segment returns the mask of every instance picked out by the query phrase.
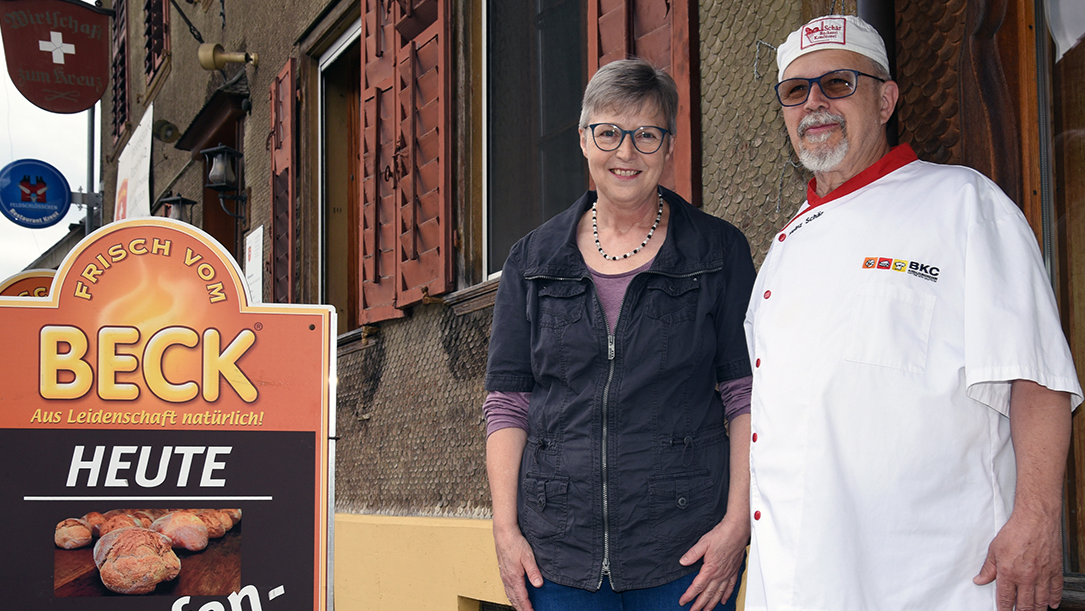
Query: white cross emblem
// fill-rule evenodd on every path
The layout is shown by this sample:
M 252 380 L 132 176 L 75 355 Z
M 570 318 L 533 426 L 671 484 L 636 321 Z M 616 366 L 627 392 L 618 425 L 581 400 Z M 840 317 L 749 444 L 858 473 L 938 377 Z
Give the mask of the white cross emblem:
M 46 52 L 52 53 L 52 60 L 54 64 L 65 64 L 64 54 L 75 54 L 75 45 L 63 42 L 62 33 L 54 31 L 50 32 L 50 41 L 39 41 L 39 50 Z

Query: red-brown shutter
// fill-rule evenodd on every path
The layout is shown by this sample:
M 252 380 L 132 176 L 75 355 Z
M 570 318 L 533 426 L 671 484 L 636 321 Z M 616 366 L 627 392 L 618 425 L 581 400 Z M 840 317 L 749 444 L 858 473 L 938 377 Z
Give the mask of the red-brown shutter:
M 128 129 L 129 110 L 128 65 L 127 7 L 127 0 L 115 0 L 113 7 L 115 12 L 112 35 L 113 43 L 111 68 L 112 82 L 112 140 L 115 144 Z
M 448 170 L 450 121 L 448 106 L 449 77 L 447 0 L 410 1 L 396 26 L 405 42 L 399 51 L 397 65 L 399 141 L 405 144 L 398 189 L 398 286 L 397 307 L 403 307 L 421 301 L 425 294 L 436 295 L 450 291 L 451 269 L 451 217 L 450 174 Z
M 146 84 L 150 83 L 161 67 L 169 53 L 169 12 L 166 5 L 167 0 L 144 0 L 144 43 L 145 47 L 144 66 Z
M 381 2 L 374 0 L 366 3 L 363 75 L 363 130 L 361 244 L 360 254 L 362 283 L 360 317 L 362 324 L 403 316 L 402 308 L 421 301 L 426 294 L 435 295 L 450 291 L 452 256 L 450 177 L 448 165 L 450 142 L 448 30 L 448 0 L 405 0 L 401 2 Z
M 679 95 L 676 142 L 673 159 L 660 181 L 699 207 L 701 200 L 700 92 L 699 87 L 699 42 L 697 38 L 697 5 L 687 0 L 588 0 L 588 66 L 589 78 L 603 65 L 615 60 L 633 56 L 639 57 L 668 72 L 677 83 Z
M 366 0 L 363 27 L 364 42 L 362 68 L 362 100 L 361 213 L 359 217 L 360 246 L 358 250 L 361 287 L 359 292 L 359 323 L 364 324 L 405 316 L 404 312 L 396 308 L 396 185 L 399 177 L 395 167 L 397 142 L 394 116 L 395 50 L 397 35 L 394 26 L 393 3 L 386 0 Z
M 296 84 L 295 79 L 295 60 L 291 57 L 270 86 L 272 143 L 271 159 L 272 227 L 271 259 L 271 300 L 276 303 L 288 303 L 292 301 L 294 249 L 294 209 L 296 182 L 295 153 Z M 259 299 L 263 296 L 253 296 Z

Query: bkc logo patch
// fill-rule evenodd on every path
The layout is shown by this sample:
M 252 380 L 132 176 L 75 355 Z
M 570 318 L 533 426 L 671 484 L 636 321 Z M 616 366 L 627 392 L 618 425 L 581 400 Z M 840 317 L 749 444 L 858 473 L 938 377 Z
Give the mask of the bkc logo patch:
M 871 269 L 890 270 L 908 274 L 926 280 L 933 282 L 937 282 L 940 272 L 940 267 L 914 261 L 903 260 L 884 257 L 864 257 L 862 265 L 863 269 Z

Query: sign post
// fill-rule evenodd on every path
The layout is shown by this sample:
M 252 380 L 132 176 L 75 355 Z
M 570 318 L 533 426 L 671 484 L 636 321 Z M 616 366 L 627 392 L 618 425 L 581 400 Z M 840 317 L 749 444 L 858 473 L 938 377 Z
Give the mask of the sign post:
M 251 305 L 241 270 L 224 249 L 201 230 L 181 222 L 157 217 L 121 221 L 101 228 L 82 241 L 61 264 L 47 298 L 0 297 L 0 325 L 5 341 L 0 363 L 0 499 L 9 527 L 0 566 L 5 583 L 5 605 L 14 609 L 60 608 L 93 611 L 326 610 L 332 420 L 335 313 L 324 305 Z M 198 536 L 203 522 L 205 537 L 191 544 L 177 524 L 192 524 Z

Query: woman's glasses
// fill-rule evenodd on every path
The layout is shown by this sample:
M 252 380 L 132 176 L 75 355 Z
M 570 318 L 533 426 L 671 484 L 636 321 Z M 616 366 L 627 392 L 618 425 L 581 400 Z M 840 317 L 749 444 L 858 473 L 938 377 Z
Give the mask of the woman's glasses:
M 643 154 L 651 154 L 657 152 L 662 145 L 665 136 L 670 130 L 654 126 L 642 126 L 632 130 L 625 130 L 616 125 L 607 123 L 596 123 L 587 126 L 591 133 L 596 146 L 601 150 L 609 152 L 618 149 L 621 145 L 626 135 L 630 135 L 635 148 Z

